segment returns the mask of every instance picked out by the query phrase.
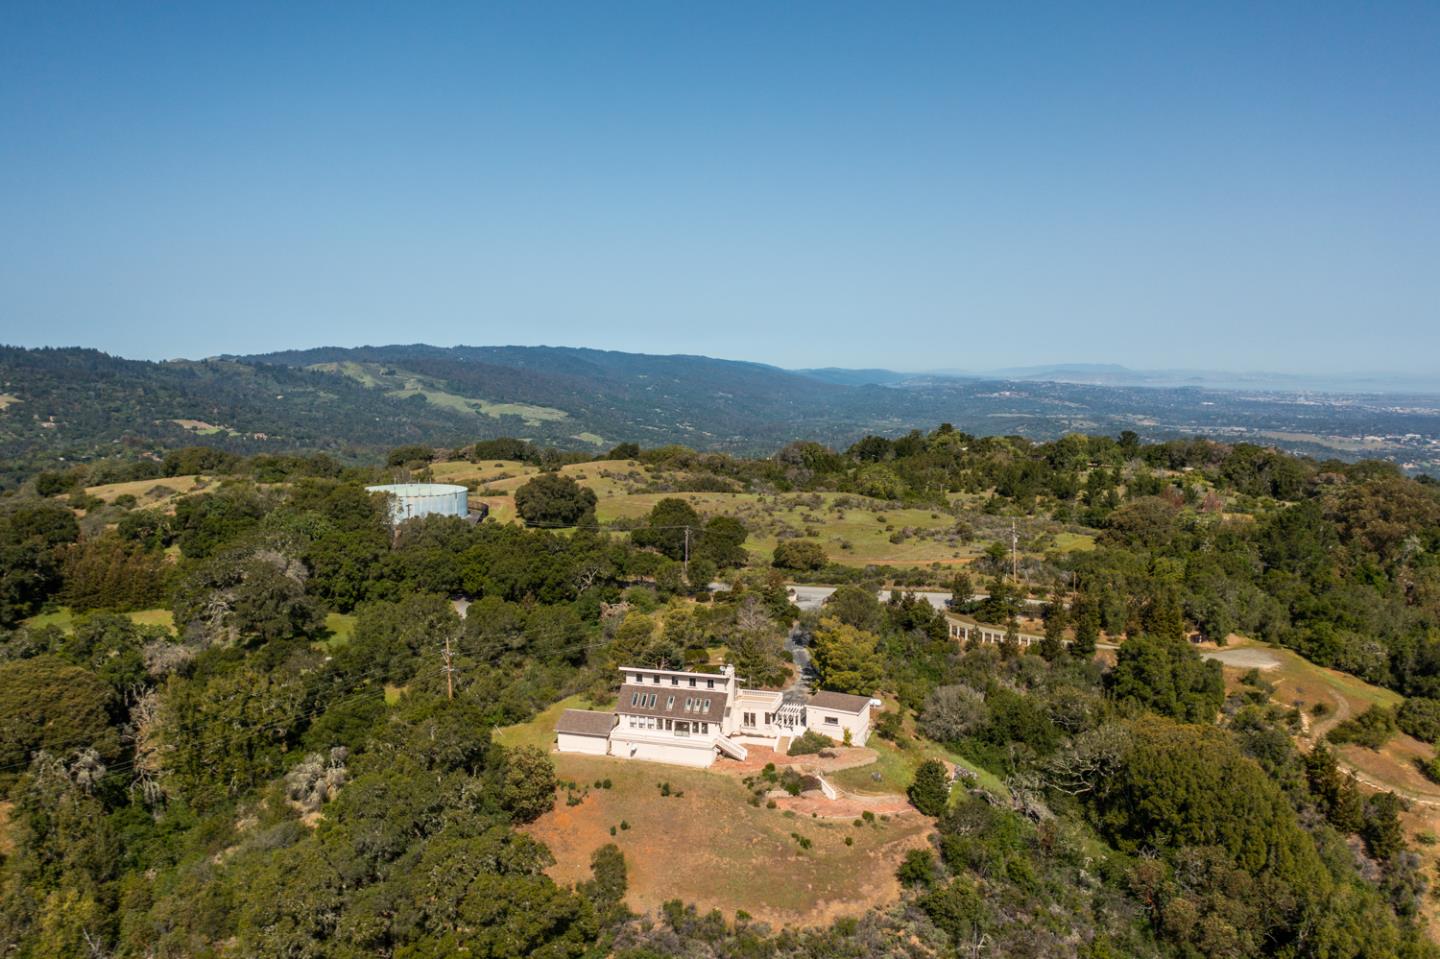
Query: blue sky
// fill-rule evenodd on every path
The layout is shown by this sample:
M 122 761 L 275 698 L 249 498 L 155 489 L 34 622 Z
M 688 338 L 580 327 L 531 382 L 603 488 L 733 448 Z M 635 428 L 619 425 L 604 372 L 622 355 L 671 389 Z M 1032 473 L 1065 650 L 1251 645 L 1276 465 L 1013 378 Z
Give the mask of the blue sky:
M 12 0 L 0 6 L 0 343 L 92 346 L 144 359 L 363 343 L 557 344 L 754 359 L 784 365 L 978 369 L 1059 362 L 1285 371 L 1437 370 L 1440 336 L 1440 3 L 963 3 L 77 4 Z

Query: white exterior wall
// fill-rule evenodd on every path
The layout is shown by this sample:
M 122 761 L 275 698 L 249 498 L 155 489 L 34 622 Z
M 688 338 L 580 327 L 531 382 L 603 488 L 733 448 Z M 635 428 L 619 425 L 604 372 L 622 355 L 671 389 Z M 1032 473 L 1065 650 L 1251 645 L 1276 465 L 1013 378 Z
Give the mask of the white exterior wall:
M 817 707 L 810 705 L 806 707 L 806 728 L 833 739 L 838 743 L 843 743 L 844 731 L 849 729 L 852 739 L 852 745 L 863 746 L 868 738 L 870 728 L 869 707 L 857 714 Z M 835 723 L 829 723 L 826 719 L 834 719 Z
M 766 716 L 775 714 L 783 703 L 783 694 L 778 692 L 741 689 L 731 707 L 731 713 L 726 726 L 727 735 L 773 739 L 780 735 L 799 735 L 800 729 L 783 729 L 772 722 L 766 723 Z M 755 723 L 748 725 L 744 722 L 745 713 L 754 713 Z
M 367 492 L 381 492 L 389 494 L 390 514 L 391 522 L 397 524 L 407 519 L 428 515 L 439 515 L 465 517 L 468 512 L 468 491 L 466 487 L 450 484 L 434 484 L 410 483 L 367 487 Z
M 608 737 L 568 733 L 557 733 L 557 748 L 559 752 L 578 753 L 603 756 L 607 754 L 609 745 Z
M 630 735 L 618 726 L 611 734 L 609 745 L 610 755 L 627 759 L 636 759 L 704 768 L 713 764 L 717 755 L 712 736 L 697 736 L 684 740 L 677 738 L 662 740 Z

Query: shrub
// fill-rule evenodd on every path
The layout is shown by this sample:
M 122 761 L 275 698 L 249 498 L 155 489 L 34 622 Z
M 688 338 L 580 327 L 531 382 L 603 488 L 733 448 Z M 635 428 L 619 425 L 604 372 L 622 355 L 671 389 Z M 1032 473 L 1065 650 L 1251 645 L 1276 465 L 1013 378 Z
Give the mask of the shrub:
M 804 777 L 792 769 L 786 769 L 783 774 L 779 777 L 779 785 L 792 796 L 797 796 L 803 791 L 804 785 Z
M 1416 760 L 1421 771 L 1426 777 L 1435 782 L 1440 783 L 1440 753 L 1438 753 L 1427 761 Z
M 1396 721 L 1399 729 L 1421 741 L 1432 744 L 1440 740 L 1440 700 L 1421 697 L 1413 697 L 1405 700 L 1400 706 L 1396 714 Z
M 1330 731 L 1327 737 L 1330 742 L 1338 744 L 1353 743 L 1378 751 L 1397 731 L 1396 715 L 1394 710 L 1385 707 L 1373 706 L 1364 713 L 1343 722 Z
M 827 559 L 824 549 L 819 543 L 803 540 L 794 540 L 780 543 L 775 547 L 772 558 L 772 564 L 775 568 L 798 570 L 818 570 L 826 565 Z
M 793 756 L 818 754 L 821 750 L 833 746 L 833 741 L 826 737 L 812 730 L 807 730 L 803 735 L 793 740 L 788 750 L 788 755 Z
M 905 886 L 931 885 L 935 877 L 935 862 L 933 854 L 929 849 L 911 849 L 906 855 L 896 874 L 898 880 Z
M 880 715 L 875 727 L 877 735 L 892 742 L 899 742 L 903 727 L 903 718 L 899 709 L 885 709 Z

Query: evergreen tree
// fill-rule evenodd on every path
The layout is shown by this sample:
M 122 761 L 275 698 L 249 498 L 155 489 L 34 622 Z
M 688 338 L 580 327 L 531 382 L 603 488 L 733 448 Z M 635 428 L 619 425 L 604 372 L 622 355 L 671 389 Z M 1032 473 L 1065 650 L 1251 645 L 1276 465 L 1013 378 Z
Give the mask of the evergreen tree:
M 909 799 L 916 809 L 925 815 L 938 817 L 945 811 L 950 791 L 950 783 L 944 764 L 934 759 L 921 763 L 908 790 Z
M 1099 634 L 1100 618 L 1098 605 L 1090 595 L 1082 592 L 1076 595 L 1072 612 L 1074 623 L 1074 641 L 1070 648 L 1070 653 L 1077 658 L 1091 660 L 1095 655 Z

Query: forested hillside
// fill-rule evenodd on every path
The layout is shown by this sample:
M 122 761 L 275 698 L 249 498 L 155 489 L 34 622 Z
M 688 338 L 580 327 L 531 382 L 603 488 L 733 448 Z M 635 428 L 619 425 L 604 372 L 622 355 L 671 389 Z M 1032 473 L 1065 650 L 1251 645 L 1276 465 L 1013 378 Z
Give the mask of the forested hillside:
M 326 451 L 342 455 L 423 439 L 433 442 L 477 436 L 476 424 L 452 411 L 390 398 L 343 378 L 279 366 L 267 367 L 220 360 L 153 363 L 127 360 L 84 349 L 19 349 L 0 346 L 0 462 L 0 486 L 46 465 L 145 452 L 160 452 L 203 438 L 218 447 L 241 452 Z
M 44 467 L 145 453 L 157 455 L 197 438 L 230 452 L 287 454 L 327 452 L 351 463 L 378 456 L 388 447 L 416 440 L 446 445 L 517 435 L 545 445 L 594 453 L 626 440 L 748 455 L 767 455 L 799 435 L 843 448 L 868 433 L 895 435 L 944 420 L 979 434 L 1006 433 L 1043 441 L 1074 432 L 1137 430 L 1149 440 L 1196 434 L 1223 438 L 1252 437 L 1315 455 L 1385 458 L 1414 470 L 1440 471 L 1440 414 L 1431 398 L 1297 395 L 988 381 L 836 370 L 795 373 L 764 365 L 691 356 L 661 356 L 551 347 L 435 347 L 416 345 L 311 350 L 194 361 L 138 362 L 80 349 L 0 350 L 0 488 Z
M 1296 746 L 1312 717 L 1277 699 L 1259 672 L 1226 674 L 1195 651 L 1195 640 L 1268 639 L 1404 694 L 1400 710 L 1377 709 L 1334 727 L 1333 744 L 1440 735 L 1440 492 L 1383 464 L 1317 463 L 1250 446 L 1077 436 L 1050 443 L 970 435 L 946 426 L 893 439 L 871 436 L 842 451 L 801 441 L 764 460 L 626 444 L 597 461 L 508 439 L 459 448 L 414 443 L 368 465 L 187 447 L 155 460 L 42 472 L 0 500 L 0 951 L 20 957 L 699 956 L 1430 957 L 1434 834 L 1415 831 L 1401 797 L 1354 781 L 1329 746 Z M 642 847 L 683 869 L 697 853 L 615 822 L 581 881 L 560 881 L 533 824 L 608 798 L 684 813 L 691 799 L 657 782 L 565 781 L 537 741 L 513 733 L 562 702 L 609 703 L 620 663 L 735 664 L 747 677 L 785 681 L 791 623 L 808 638 L 820 688 L 884 696 L 871 765 L 839 774 L 840 784 L 905 795 L 927 838 L 893 864 L 900 890 L 868 912 L 783 930 L 734 911 L 709 913 L 677 900 L 643 916 L 626 908 L 628 876 Z M 855 518 L 913 537 L 890 516 L 938 516 L 975 558 L 898 568 L 838 563 L 830 527 Z M 506 521 L 411 520 L 393 534 L 365 483 L 400 474 L 466 477 Z M 962 647 L 932 603 L 899 593 L 882 603 L 874 589 L 897 582 L 950 589 L 959 607 L 1014 634 L 1028 598 L 1044 599 L 1043 644 Z M 829 836 L 892 828 L 874 817 L 823 830 L 762 804 L 763 783 L 746 815 L 785 838 L 796 861 L 838 862 L 851 844 Z M 772 505 L 801 498 L 806 532 L 781 535 L 761 554 L 747 548 Z M 786 577 L 845 583 L 819 611 L 800 613 L 786 596 Z M 646 496 L 647 513 L 620 517 L 614 502 Z M 952 786 L 940 758 L 965 772 Z

